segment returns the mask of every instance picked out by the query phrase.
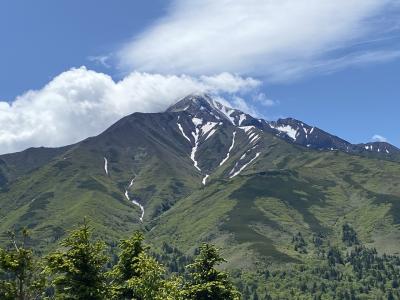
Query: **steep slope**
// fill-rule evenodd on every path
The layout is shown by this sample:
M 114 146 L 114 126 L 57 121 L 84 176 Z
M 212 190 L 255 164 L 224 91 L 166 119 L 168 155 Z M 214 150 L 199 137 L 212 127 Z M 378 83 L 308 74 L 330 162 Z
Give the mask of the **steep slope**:
M 214 177 L 205 188 L 192 194 L 178 203 L 160 219 L 157 226 L 150 234 L 156 242 L 171 241 L 177 246 L 190 253 L 195 245 L 203 241 L 212 241 L 225 249 L 232 267 L 253 269 L 265 260 L 272 262 L 291 262 L 304 259 L 293 249 L 291 242 L 294 235 L 301 231 L 308 241 L 312 240 L 313 235 L 322 234 L 329 237 L 333 243 L 341 239 L 341 229 L 343 224 L 348 222 L 354 226 L 363 242 L 377 248 L 381 252 L 398 254 L 398 246 L 400 242 L 399 222 L 400 194 L 400 167 L 398 163 L 360 157 L 338 152 L 319 152 L 294 147 L 273 136 L 265 136 L 263 149 L 257 159 L 235 178 Z M 238 154 L 232 158 L 231 164 L 227 163 L 226 170 L 230 169 L 239 158 Z

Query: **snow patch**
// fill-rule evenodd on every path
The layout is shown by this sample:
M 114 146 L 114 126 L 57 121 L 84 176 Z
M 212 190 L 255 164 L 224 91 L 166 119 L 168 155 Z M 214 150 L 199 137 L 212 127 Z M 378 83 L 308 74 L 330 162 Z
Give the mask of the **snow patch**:
M 274 128 L 276 129 L 287 134 L 288 136 L 294 140 L 296 140 L 296 137 L 298 130 L 295 129 L 289 125 L 284 125 L 286 126 L 279 126 Z
M 241 114 L 239 117 L 238 125 L 239 125 L 240 127 L 244 120 L 245 121 L 247 117 L 245 114 Z
M 230 146 L 226 156 L 220 163 L 219 166 L 221 166 L 229 159 L 230 153 L 232 150 L 234 146 L 235 140 L 236 132 L 237 131 L 233 132 L 233 136 L 231 146 Z
M 256 159 L 259 157 L 260 153 L 259 151 L 249 162 L 241 167 L 237 172 L 233 173 L 234 174 L 229 177 L 232 178 L 238 175 L 242 171 L 250 164 Z
M 109 175 L 108 170 L 108 161 L 106 157 L 104 157 L 104 168 L 106 175 Z
M 214 134 L 216 130 L 215 127 L 218 123 L 214 122 L 207 122 L 206 124 L 201 127 L 201 132 L 203 136 L 207 136 L 206 137 L 205 141 L 206 140 Z
M 200 129 L 196 128 L 194 133 L 193 131 L 192 134 L 194 138 L 194 145 L 191 152 L 191 156 L 190 156 L 194 164 L 194 166 L 198 171 L 202 171 L 201 170 L 198 166 L 198 163 L 195 158 L 195 157 L 198 147 L 199 134 L 199 130 Z
M 182 127 L 180 123 L 177 123 L 178 127 L 180 130 L 183 136 L 191 143 L 191 141 L 189 137 L 187 136 L 186 135 L 184 132 Z
M 134 199 L 130 199 L 129 194 L 129 189 L 133 186 L 134 180 L 135 179 L 132 179 L 128 187 L 125 191 L 125 198 L 129 201 L 130 201 L 135 205 L 139 207 L 141 211 L 140 222 L 144 223 L 143 222 L 144 212 L 144 208 L 139 202 Z
M 255 129 L 255 126 L 241 126 L 240 128 L 244 130 L 245 132 L 246 133 L 247 133 L 253 129 Z
M 258 141 L 260 138 L 260 136 L 259 135 L 255 135 L 250 141 L 250 143 L 254 143 Z
M 192 120 L 193 124 L 197 127 L 197 126 L 202 124 L 203 122 L 203 120 L 199 118 L 193 117 Z
M 205 185 L 206 185 L 206 182 L 209 176 L 207 173 L 206 175 L 202 180 L 202 184 Z
M 212 130 L 208 135 L 205 140 L 206 140 L 212 136 L 216 131 L 216 129 L 212 129 Z

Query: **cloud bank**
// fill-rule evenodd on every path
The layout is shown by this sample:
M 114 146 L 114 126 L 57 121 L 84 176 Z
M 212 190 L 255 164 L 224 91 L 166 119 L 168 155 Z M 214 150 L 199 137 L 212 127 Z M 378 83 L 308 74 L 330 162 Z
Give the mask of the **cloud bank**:
M 134 72 L 116 83 L 110 76 L 80 67 L 61 73 L 40 90 L 30 91 L 18 97 L 12 103 L 0 102 L 0 153 L 7 153 L 22 150 L 29 147 L 42 146 L 60 146 L 76 142 L 88 137 L 98 134 L 125 115 L 135 112 L 153 112 L 162 111 L 179 99 L 190 93 L 199 92 L 205 92 L 215 94 L 227 94 L 244 93 L 254 90 L 259 86 L 260 82 L 251 78 L 245 78 L 226 73 L 213 76 L 202 76 L 198 77 L 151 74 L 146 73 Z
M 265 77 L 271 80 L 287 80 L 315 71 L 330 72 L 338 69 L 365 63 L 378 62 L 398 58 L 400 53 L 391 49 L 360 50 L 360 44 L 374 43 L 396 30 L 396 13 L 387 14 L 389 10 L 398 12 L 398 0 L 339 0 L 335 1 L 323 0 L 196 0 L 174 0 L 167 16 L 124 46 L 118 54 L 121 67 L 143 71 L 182 74 L 213 74 L 222 71 Z

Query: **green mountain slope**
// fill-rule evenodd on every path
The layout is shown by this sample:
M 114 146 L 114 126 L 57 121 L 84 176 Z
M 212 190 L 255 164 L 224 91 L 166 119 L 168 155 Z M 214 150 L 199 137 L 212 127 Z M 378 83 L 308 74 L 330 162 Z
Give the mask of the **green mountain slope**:
M 188 251 L 200 241 L 212 241 L 229 250 L 233 265 L 244 264 L 243 257 L 249 258 L 245 265 L 251 266 L 259 260 L 265 258 L 273 262 L 291 262 L 301 258 L 291 245 L 292 238 L 297 232 L 301 232 L 309 239 L 315 234 L 321 233 L 329 236 L 333 243 L 339 240 L 343 224 L 348 223 L 352 224 L 363 242 L 375 247 L 382 252 L 398 254 L 399 236 L 400 172 L 400 165 L 397 163 L 348 155 L 340 152 L 324 152 L 308 151 L 288 144 L 273 137 L 265 136 L 266 146 L 259 159 L 249 168 L 233 180 L 217 178 L 213 180 L 203 189 L 182 200 L 172 209 L 162 216 L 158 225 L 150 234 L 155 240 L 170 241 Z
M 343 224 L 350 223 L 357 231 L 362 242 L 383 252 L 396 254 L 400 241 L 400 164 L 377 157 L 358 156 L 338 151 L 319 151 L 297 145 L 277 135 L 262 122 L 235 111 L 235 120 L 231 121 L 222 110 L 208 112 L 201 103 L 195 110 L 174 107 L 173 111 L 154 114 L 135 113 L 122 119 L 100 135 L 68 147 L 57 149 L 37 149 L 26 156 L 0 156 L 1 183 L 0 200 L 0 241 L 5 241 L 5 234 L 10 228 L 26 226 L 32 230 L 36 248 L 46 251 L 74 225 L 86 216 L 92 221 L 98 235 L 111 242 L 126 236 L 135 229 L 142 228 L 156 247 L 161 247 L 165 242 L 190 255 L 201 241 L 210 241 L 222 247 L 230 268 L 253 271 L 263 264 L 277 264 L 306 261 L 309 257 L 294 250 L 293 237 L 300 231 L 307 241 L 319 234 L 326 236 L 332 244 L 339 243 Z M 138 203 L 144 208 L 143 223 L 140 219 L 142 213 Z M 240 123 L 245 118 L 248 123 Z

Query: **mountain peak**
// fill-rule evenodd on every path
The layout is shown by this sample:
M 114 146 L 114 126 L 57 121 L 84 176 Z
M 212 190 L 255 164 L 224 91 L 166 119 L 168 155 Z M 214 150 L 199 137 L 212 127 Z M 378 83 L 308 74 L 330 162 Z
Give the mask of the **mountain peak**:
M 202 93 L 204 94 L 191 94 L 181 99 L 176 103 L 168 108 L 166 111 L 169 112 L 190 111 L 189 112 L 197 110 L 201 110 L 207 107 L 210 111 L 211 109 L 211 104 L 213 100 L 209 95 Z
M 243 126 L 254 125 L 260 123 L 256 119 L 249 115 L 239 110 L 235 109 L 223 104 L 215 99 L 211 96 L 207 94 L 203 93 L 204 94 L 191 94 L 183 98 L 173 105 L 166 110 L 166 112 L 176 112 L 185 111 L 194 116 L 205 119 L 216 121 L 226 121 L 236 126 Z

